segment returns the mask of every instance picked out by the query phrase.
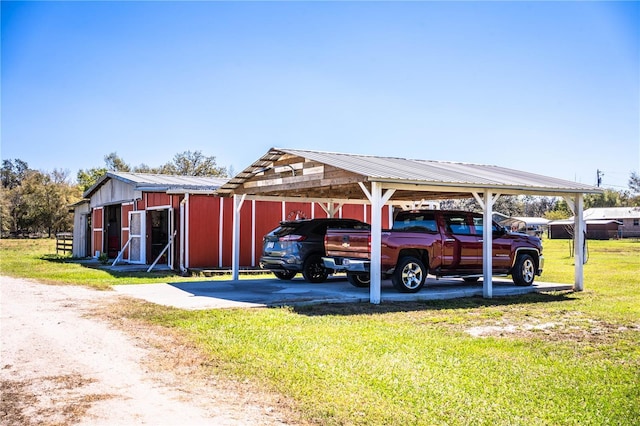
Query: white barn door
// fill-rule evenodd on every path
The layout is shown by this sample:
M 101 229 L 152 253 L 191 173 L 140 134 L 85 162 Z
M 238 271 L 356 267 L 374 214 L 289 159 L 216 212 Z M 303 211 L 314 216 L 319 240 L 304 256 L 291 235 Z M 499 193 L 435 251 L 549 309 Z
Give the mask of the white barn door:
M 133 263 L 146 264 L 146 241 L 145 237 L 146 231 L 145 219 L 146 215 L 146 211 L 133 211 L 129 212 L 130 243 L 129 246 L 129 262 Z
M 168 208 L 168 224 L 169 246 L 167 256 L 168 261 L 168 265 L 170 269 L 174 269 L 174 241 L 176 233 L 175 224 L 174 208 Z

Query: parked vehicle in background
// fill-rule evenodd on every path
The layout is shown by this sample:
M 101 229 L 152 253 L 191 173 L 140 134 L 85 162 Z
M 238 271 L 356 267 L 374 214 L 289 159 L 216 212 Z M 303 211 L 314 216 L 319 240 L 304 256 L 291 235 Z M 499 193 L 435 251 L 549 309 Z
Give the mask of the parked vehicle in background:
M 317 283 L 325 281 L 334 271 L 326 268 L 321 259 L 325 255 L 324 244 L 324 238 L 328 228 L 340 230 L 369 230 L 371 225 L 354 219 L 328 218 L 325 219 L 307 219 L 281 222 L 280 225 L 264 236 L 262 255 L 259 262 L 261 268 L 272 271 L 276 277 L 285 280 L 293 279 L 300 271 L 307 282 Z
M 398 212 L 394 220 L 393 229 L 382 231 L 381 265 L 383 277 L 390 277 L 395 288 L 403 292 L 416 292 L 421 289 L 429 273 L 439 277 L 461 277 L 468 282 L 477 281 L 483 274 L 483 218 L 481 214 L 462 211 L 418 210 Z M 493 275 L 511 275 L 515 284 L 523 286 L 531 285 L 536 275 L 541 275 L 544 263 L 541 240 L 537 237 L 519 233 L 512 233 L 494 222 L 492 226 L 493 243 L 492 252 Z M 346 271 L 349 282 L 356 287 L 365 287 L 369 285 L 371 246 L 371 232 L 366 230 L 346 230 L 330 229 L 326 232 L 324 266 L 330 269 Z

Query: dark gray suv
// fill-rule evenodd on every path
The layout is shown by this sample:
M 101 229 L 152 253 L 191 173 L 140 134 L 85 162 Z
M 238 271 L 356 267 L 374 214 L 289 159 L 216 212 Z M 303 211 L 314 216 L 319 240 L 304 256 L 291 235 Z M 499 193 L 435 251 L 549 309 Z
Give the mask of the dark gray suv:
M 324 238 L 327 228 L 354 229 L 371 229 L 369 224 L 353 219 L 326 218 L 328 219 L 310 219 L 281 222 L 279 226 L 264 236 L 262 256 L 260 260 L 261 268 L 272 271 L 276 277 L 285 280 L 291 280 L 297 273 L 302 272 L 303 277 L 310 282 L 317 283 L 325 281 L 332 271 L 325 268 L 322 259 L 325 254 L 324 245 Z

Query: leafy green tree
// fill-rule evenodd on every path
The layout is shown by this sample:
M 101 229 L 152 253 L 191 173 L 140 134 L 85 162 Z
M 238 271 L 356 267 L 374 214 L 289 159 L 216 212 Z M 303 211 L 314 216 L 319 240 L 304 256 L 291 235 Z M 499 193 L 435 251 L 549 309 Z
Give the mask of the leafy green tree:
M 0 185 L 0 232 L 2 236 L 6 236 L 12 231 L 13 227 L 13 223 L 11 213 L 11 199 L 10 201 L 11 194 L 11 190 Z
M 603 193 L 599 194 L 589 194 L 585 196 L 584 201 L 585 209 L 590 208 L 613 207 L 626 207 L 629 199 L 629 193 L 622 191 L 618 191 L 611 189 L 604 189 Z
M 72 230 L 72 215 L 70 215 L 68 206 L 79 199 L 79 193 L 77 188 L 70 185 L 66 182 L 66 173 L 55 170 L 51 173 L 46 173 L 35 171 L 28 173 L 21 186 L 22 196 L 25 212 L 23 219 L 25 228 L 33 232 L 46 232 L 50 238 L 53 233 Z
M 108 170 L 105 168 L 92 168 L 86 170 L 80 169 L 77 174 L 77 179 L 78 185 L 80 189 L 83 193 L 92 186 L 98 181 L 100 177 L 107 173 Z
M 190 176 L 218 176 L 222 177 L 227 176 L 227 170 L 223 167 L 217 166 L 215 156 L 206 156 L 200 151 L 185 151 L 174 156 L 173 160 L 159 167 L 151 167 L 144 163 L 137 166 L 131 167 L 120 157 L 115 152 L 104 156 L 105 167 L 99 168 L 93 168 L 85 170 L 81 169 L 77 175 L 77 180 L 80 187 L 83 192 L 96 183 L 98 179 L 109 171 L 145 173 L 164 174 Z
M 116 152 L 113 152 L 104 157 L 104 162 L 105 160 L 106 167 L 109 171 L 126 172 L 130 172 L 131 168 L 122 158 L 118 156 Z
M 2 168 L 0 171 L 0 175 L 3 188 L 11 189 L 19 186 L 24 178 L 26 173 L 29 169 L 28 165 L 25 161 L 18 159 L 13 160 L 3 160 L 2 164 Z
M 527 217 L 544 217 L 546 213 L 552 210 L 555 206 L 557 202 L 556 198 L 552 197 L 536 196 L 526 195 L 522 197 L 523 209 L 523 215 Z
M 188 176 L 227 176 L 227 170 L 223 167 L 217 166 L 215 156 L 204 156 L 201 151 L 185 151 L 174 156 L 173 161 L 161 166 L 159 172 L 164 174 L 168 174 Z
M 2 168 L 0 173 L 2 182 L 2 201 L 0 209 L 0 216 L 2 223 L 0 226 L 3 234 L 10 233 L 17 234 L 24 228 L 25 224 L 26 205 L 23 201 L 21 185 L 30 170 L 26 162 L 19 159 L 13 160 L 3 160 Z
M 632 172 L 628 182 L 628 185 L 631 191 L 636 194 L 640 194 L 640 176 L 637 172 Z
M 139 173 L 145 173 L 156 174 L 160 173 L 160 168 L 153 168 L 143 163 L 134 168 L 134 172 Z
M 112 152 L 104 157 L 105 167 L 97 168 L 91 168 L 86 170 L 80 169 L 77 174 L 77 181 L 82 193 L 92 186 L 104 175 L 109 171 L 124 172 L 130 172 L 131 168 L 122 158 L 118 156 L 116 152 Z
M 544 218 L 551 220 L 556 220 L 565 219 L 571 217 L 573 213 L 566 201 L 563 199 L 558 199 L 555 203 L 552 209 L 544 213 Z

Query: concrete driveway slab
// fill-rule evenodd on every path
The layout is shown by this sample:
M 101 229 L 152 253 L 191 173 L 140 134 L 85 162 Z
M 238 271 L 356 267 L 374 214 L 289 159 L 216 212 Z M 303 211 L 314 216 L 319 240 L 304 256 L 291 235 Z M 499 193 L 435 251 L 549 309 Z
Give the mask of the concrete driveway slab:
M 286 281 L 276 279 L 242 279 L 238 281 L 222 281 L 218 280 L 159 284 L 121 285 L 113 286 L 117 292 L 154 303 L 189 310 L 225 308 L 242 308 L 284 306 L 297 306 L 326 303 L 349 303 L 369 301 L 369 289 L 352 287 L 343 277 L 337 277 L 320 284 L 309 283 L 301 279 Z M 382 302 L 401 302 L 459 298 L 463 297 L 482 296 L 482 282 L 468 284 L 459 279 L 435 279 L 429 278 L 424 288 L 419 293 L 401 293 L 395 290 L 389 280 L 382 281 L 381 292 Z M 529 287 L 517 287 L 510 280 L 493 279 L 493 297 L 502 297 L 537 292 L 570 291 L 574 286 L 567 284 L 545 283 L 537 283 Z

